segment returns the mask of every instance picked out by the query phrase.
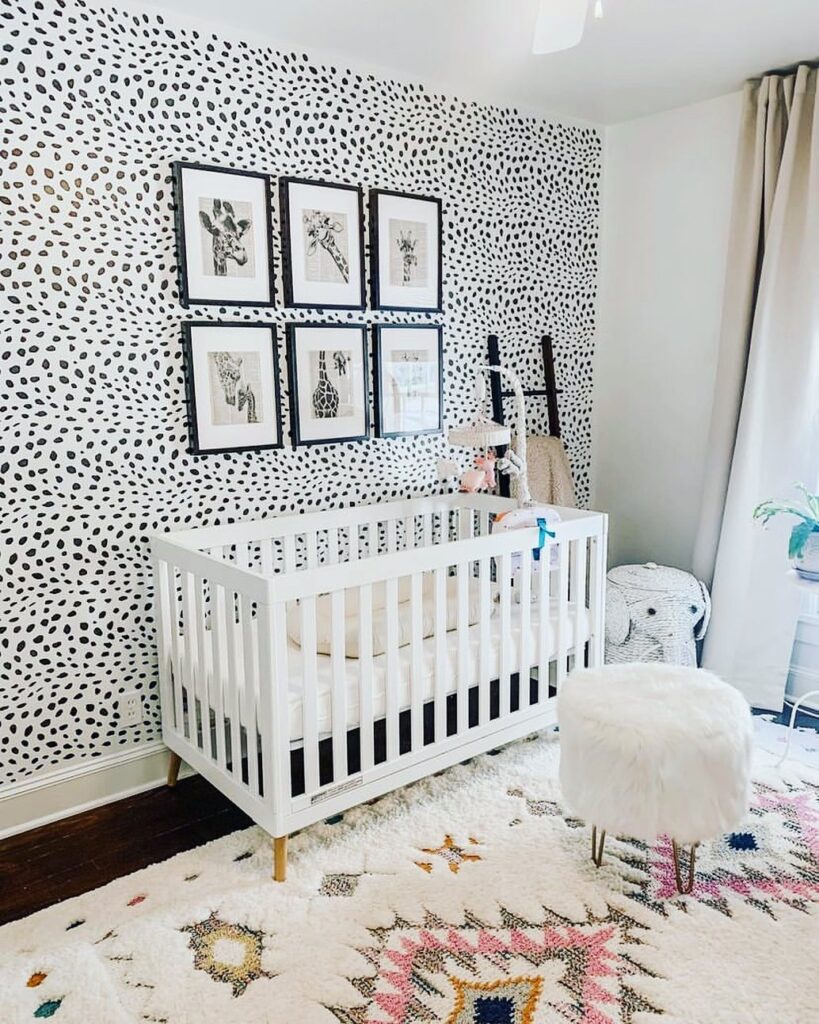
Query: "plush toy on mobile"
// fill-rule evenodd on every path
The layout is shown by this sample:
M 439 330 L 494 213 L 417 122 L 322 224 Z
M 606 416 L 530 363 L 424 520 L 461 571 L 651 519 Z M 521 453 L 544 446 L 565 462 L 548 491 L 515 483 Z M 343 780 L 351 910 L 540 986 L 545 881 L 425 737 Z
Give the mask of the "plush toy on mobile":
M 459 491 L 466 493 L 476 493 L 481 491 L 494 489 L 496 482 L 495 470 L 496 460 L 494 452 L 490 451 L 485 454 L 477 456 L 475 460 L 476 468 L 470 469 L 464 472 L 461 477 Z

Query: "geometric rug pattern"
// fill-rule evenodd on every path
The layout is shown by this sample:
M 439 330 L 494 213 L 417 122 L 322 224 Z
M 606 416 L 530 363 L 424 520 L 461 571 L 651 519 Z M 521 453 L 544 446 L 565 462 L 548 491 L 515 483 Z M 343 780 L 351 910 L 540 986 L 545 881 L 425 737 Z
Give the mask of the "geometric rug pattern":
M 649 844 L 610 835 L 601 868 L 591 865 L 589 828 L 565 808 L 557 780 L 559 744 L 553 732 L 480 758 L 292 837 L 288 881 L 280 886 L 270 880 L 270 842 L 259 829 L 246 829 L 0 929 L 0 1021 L 5 1024 L 50 1020 L 60 1024 L 552 1024 L 802 1024 L 815 1018 L 815 986 L 784 981 L 815 977 L 819 924 L 819 773 L 802 761 L 775 768 L 773 754 L 761 749 L 755 754 L 753 807 L 740 829 L 698 849 L 696 886 L 688 897 L 677 894 L 668 836 Z

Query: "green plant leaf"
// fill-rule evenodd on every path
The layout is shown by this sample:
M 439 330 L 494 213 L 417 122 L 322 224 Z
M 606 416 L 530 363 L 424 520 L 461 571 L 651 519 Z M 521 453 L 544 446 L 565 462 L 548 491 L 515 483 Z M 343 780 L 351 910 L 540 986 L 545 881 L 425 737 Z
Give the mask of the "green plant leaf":
M 792 530 L 790 537 L 788 554 L 791 559 L 799 558 L 803 551 L 808 538 L 814 531 L 814 526 L 807 522 L 803 522 L 796 525 Z

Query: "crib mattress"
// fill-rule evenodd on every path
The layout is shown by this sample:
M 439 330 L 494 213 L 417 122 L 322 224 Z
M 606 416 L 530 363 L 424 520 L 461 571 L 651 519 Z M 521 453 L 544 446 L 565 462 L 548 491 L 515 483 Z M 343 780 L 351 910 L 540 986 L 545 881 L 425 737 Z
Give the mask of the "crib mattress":
M 468 627 L 467 687 L 479 682 L 481 650 L 488 645 L 489 679 L 497 679 L 500 674 L 502 621 L 497 612 L 490 620 L 489 636 L 482 635 L 478 624 Z M 303 737 L 303 704 L 304 678 L 302 649 L 290 640 L 288 646 L 288 687 L 289 733 L 291 744 L 298 745 Z M 320 737 L 330 735 L 332 728 L 333 659 L 331 655 L 316 654 L 317 724 Z M 347 730 L 359 726 L 360 664 L 358 659 L 344 658 L 344 666 L 347 700 Z M 575 605 L 569 604 L 565 640 L 567 653 L 589 640 L 589 611 L 582 607 L 577 617 Z M 381 654 L 372 659 L 373 715 L 376 720 L 386 715 L 386 697 L 387 655 Z M 411 707 L 412 646 L 408 645 L 398 649 L 398 702 L 400 712 Z M 414 682 L 421 685 L 423 701 L 431 700 L 435 691 L 435 636 L 422 640 L 421 679 Z M 447 694 L 456 692 L 459 680 L 458 631 L 454 630 L 446 633 Z M 520 605 L 512 605 L 510 618 L 512 643 L 509 659 L 509 673 L 519 672 L 521 620 Z M 537 665 L 541 610 L 537 604 L 531 606 L 530 631 L 531 665 Z M 549 608 L 549 621 L 547 629 L 547 649 L 549 658 L 554 657 L 557 649 L 557 601 L 551 601 Z M 213 668 L 209 646 L 206 650 L 208 683 L 210 684 Z M 220 673 L 223 685 L 227 674 L 223 663 Z

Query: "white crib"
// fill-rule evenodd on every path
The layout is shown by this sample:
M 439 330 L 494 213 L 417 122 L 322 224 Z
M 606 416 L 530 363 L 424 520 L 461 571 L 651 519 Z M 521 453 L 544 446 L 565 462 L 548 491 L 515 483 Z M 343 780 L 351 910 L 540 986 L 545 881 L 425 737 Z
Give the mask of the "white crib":
M 274 877 L 284 879 L 287 836 L 298 829 L 555 722 L 554 695 L 572 664 L 602 664 L 607 516 L 565 508 L 547 549 L 537 561 L 538 528 L 491 534 L 493 516 L 516 506 L 506 498 L 456 494 L 173 532 L 152 538 L 163 736 L 177 769 L 181 757 L 274 837 Z

